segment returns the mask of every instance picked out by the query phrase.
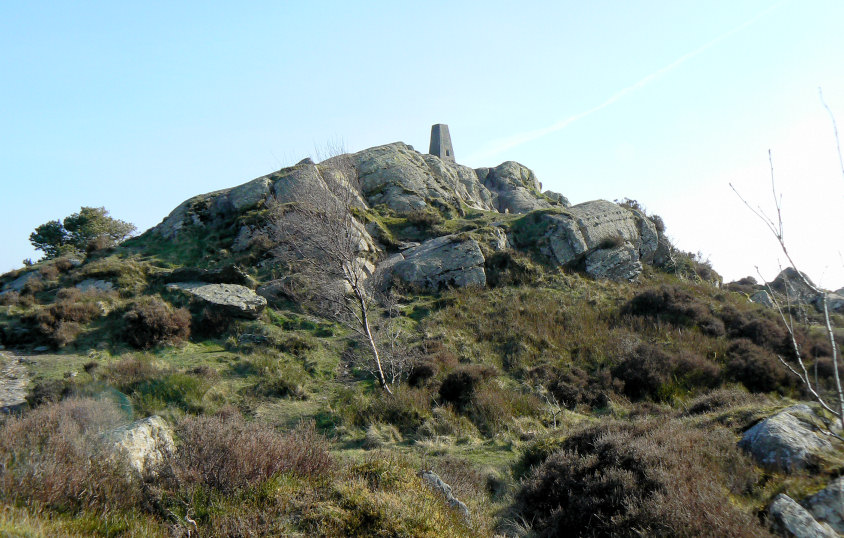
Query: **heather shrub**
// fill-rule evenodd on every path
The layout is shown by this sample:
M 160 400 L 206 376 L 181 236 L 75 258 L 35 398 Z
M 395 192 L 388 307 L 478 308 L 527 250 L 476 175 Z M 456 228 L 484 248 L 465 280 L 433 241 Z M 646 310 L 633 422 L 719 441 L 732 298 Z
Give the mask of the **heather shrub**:
M 607 406 L 610 400 L 610 395 L 614 392 L 621 392 L 623 388 L 623 382 L 618 379 L 613 379 L 610 371 L 603 369 L 597 371 L 590 375 L 584 370 L 576 366 L 570 366 L 559 371 L 555 378 L 551 380 L 547 387 L 558 403 L 565 408 L 573 409 L 578 405 L 583 404 L 591 407 L 602 408 Z
M 177 343 L 188 338 L 190 331 L 191 314 L 185 308 L 175 309 L 167 303 L 156 297 L 146 297 L 132 304 L 123 316 L 124 326 L 123 336 L 129 343 L 138 348 L 149 348 L 162 343 Z
M 515 507 L 520 517 L 531 523 L 537 536 L 767 536 L 766 532 L 752 514 L 745 512 L 730 502 L 729 493 L 738 494 L 747 491 L 757 480 L 751 464 L 737 448 L 731 432 L 721 428 L 706 431 L 693 429 L 679 422 L 653 419 L 634 422 L 612 421 L 581 427 L 569 437 L 539 466 L 535 467 L 516 494 Z
M 30 306 L 33 302 L 31 296 L 22 295 L 18 292 L 14 291 L 7 291 L 7 292 L 0 294 L 0 306 Z
M 621 361 L 612 371 L 612 375 L 624 383 L 623 392 L 628 396 L 635 399 L 646 397 L 659 398 L 661 389 L 671 378 L 671 373 L 673 357 L 659 348 L 650 344 L 640 344 L 635 350 Z
M 201 485 L 225 492 L 232 492 L 264 481 L 278 473 L 286 472 L 304 476 L 323 476 L 329 473 L 333 466 L 326 439 L 317 432 L 312 421 L 300 423 L 294 430 L 283 433 L 268 426 L 244 421 L 239 412 L 229 410 L 213 416 L 187 417 L 178 424 L 176 430 L 181 442 L 176 458 L 176 474 L 183 483 Z
M 685 350 L 681 350 L 674 355 L 672 363 L 672 372 L 676 380 L 680 385 L 689 390 L 697 388 L 712 388 L 718 385 L 721 381 L 721 367 L 715 362 L 700 355 L 692 351 Z
M 699 326 L 702 333 L 714 336 L 724 335 L 724 324 L 712 315 L 708 306 L 696 299 L 691 293 L 678 287 L 664 285 L 657 288 L 649 288 L 637 294 L 623 307 L 622 312 L 636 316 L 646 316 L 660 319 L 676 325 L 689 326 Z
M 716 411 L 724 410 L 729 408 L 751 404 L 763 404 L 768 403 L 767 398 L 763 396 L 751 394 L 745 390 L 735 387 L 726 387 L 717 389 L 693 399 L 688 403 L 685 415 L 698 415 Z
M 742 383 L 747 389 L 753 392 L 770 392 L 788 384 L 792 380 L 788 377 L 786 367 L 769 351 L 756 345 L 748 339 L 738 339 L 731 344 L 727 351 L 727 361 L 724 372 L 728 379 Z
M 780 350 L 783 346 L 783 342 L 787 336 L 787 331 L 780 323 L 766 317 L 758 311 L 741 311 L 728 306 L 719 314 L 725 324 L 728 335 L 733 338 L 746 338 L 758 346 L 762 346 L 774 350 Z
M 137 503 L 140 496 L 140 488 L 119 465 L 104 455 L 108 449 L 101 434 L 123 423 L 124 417 L 110 401 L 72 398 L 56 403 L 44 405 L 20 417 L 9 417 L 0 430 L 0 490 L 7 501 L 29 502 L 37 501 L 58 509 L 71 510 L 94 507 L 106 509 L 125 508 Z

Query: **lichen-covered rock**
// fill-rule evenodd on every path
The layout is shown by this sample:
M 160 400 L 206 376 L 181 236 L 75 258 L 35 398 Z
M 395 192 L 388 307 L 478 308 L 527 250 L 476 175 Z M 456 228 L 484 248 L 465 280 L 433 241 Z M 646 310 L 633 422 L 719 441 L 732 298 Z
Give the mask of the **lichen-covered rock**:
M 477 209 L 493 210 L 492 197 L 488 190 L 481 185 L 473 169 L 454 163 L 444 161 L 431 155 L 423 155 L 400 142 L 367 149 L 353 155 L 361 183 L 363 193 L 370 205 L 383 204 L 396 211 L 403 212 L 424 208 L 429 205 L 459 209 L 462 202 Z
M 757 462 L 764 466 L 789 472 L 804 468 L 816 462 L 819 457 L 835 448 L 829 438 L 818 433 L 817 428 L 812 422 L 813 411 L 807 404 L 799 404 L 788 408 L 760 422 L 745 432 L 738 445 L 751 454 Z
M 221 313 L 230 316 L 256 319 L 267 305 L 267 300 L 250 289 L 244 286 L 235 284 L 211 284 L 200 282 L 179 282 L 167 284 L 167 289 L 173 291 L 179 291 L 199 301 Z
M 631 281 L 641 274 L 643 267 L 635 247 L 630 242 L 626 242 L 620 246 L 608 249 L 599 249 L 586 256 L 585 262 L 585 272 L 595 278 L 600 278 L 618 281 Z
M 125 462 L 131 471 L 143 477 L 155 472 L 174 453 L 175 447 L 171 429 L 160 416 L 152 416 L 134 422 L 130 424 L 107 433 L 107 437 L 112 444 L 114 456 Z
M 557 204 L 563 207 L 570 207 L 571 203 L 567 197 L 559 193 L 549 190 L 545 190 L 543 194 Z
M 529 169 L 518 163 L 511 161 L 507 161 L 494 168 L 480 168 L 475 170 L 479 180 L 494 196 L 494 206 L 499 212 L 520 213 L 526 213 L 535 210 L 549 207 L 553 205 L 549 200 L 539 194 L 541 186 L 534 173 Z
M 824 489 L 803 501 L 803 503 L 817 520 L 829 524 L 837 533 L 844 534 L 844 477 L 839 477 L 826 486 Z
M 478 242 L 473 239 L 461 239 L 456 236 L 444 236 L 429 240 L 416 247 L 410 248 L 390 258 L 381 264 L 379 271 L 385 271 L 386 281 L 392 276 L 408 284 L 422 288 L 437 289 L 451 286 L 462 287 L 473 285 L 486 286 L 486 274 L 484 268 L 485 259 Z
M 784 535 L 796 538 L 835 538 L 839 535 L 829 527 L 816 521 L 808 511 L 785 494 L 779 494 L 769 507 L 768 512 L 775 530 Z

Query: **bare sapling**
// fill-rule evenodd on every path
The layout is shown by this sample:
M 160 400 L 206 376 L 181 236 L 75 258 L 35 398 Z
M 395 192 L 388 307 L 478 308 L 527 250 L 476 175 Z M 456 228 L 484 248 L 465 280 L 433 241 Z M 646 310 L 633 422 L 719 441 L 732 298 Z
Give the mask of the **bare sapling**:
M 743 203 L 764 223 L 777 240 L 779 247 L 800 283 L 818 298 L 823 321 L 823 328 L 829 341 L 832 352 L 834 384 L 833 395 L 825 395 L 818 382 L 817 373 L 812 379 L 806 366 L 803 354 L 797 338 L 797 325 L 792 312 L 790 290 L 787 282 L 785 288 L 785 299 L 779 298 L 757 267 L 757 272 L 768 288 L 772 302 L 788 332 L 793 353 L 791 362 L 782 356 L 777 356 L 785 367 L 798 378 L 817 403 L 836 418 L 840 425 L 844 430 L 844 394 L 839 373 L 840 351 L 836 341 L 829 309 L 828 292 L 816 285 L 797 267 L 788 248 L 784 234 L 782 210 L 782 196 L 777 192 L 771 153 L 769 149 L 769 160 L 772 191 L 775 209 L 775 217 L 771 218 L 759 207 L 754 207 L 730 184 L 732 189 Z M 844 177 L 844 167 L 835 119 L 821 95 L 821 100 L 832 120 L 841 173 Z
M 365 207 L 360 191 L 359 179 L 352 157 L 337 148 L 329 148 L 332 153 L 341 153 L 322 162 L 317 168 L 317 174 L 298 189 L 294 203 L 274 203 L 270 208 L 268 223 L 269 232 L 276 245 L 274 256 L 296 279 L 297 292 L 321 313 L 344 324 L 364 343 L 369 352 L 377 381 L 386 392 L 392 394 L 387 374 L 384 370 L 377 340 L 373 326 L 373 316 L 380 316 L 380 310 L 370 278 L 374 268 L 375 248 L 367 242 L 368 235 L 363 226 L 354 216 L 354 212 Z

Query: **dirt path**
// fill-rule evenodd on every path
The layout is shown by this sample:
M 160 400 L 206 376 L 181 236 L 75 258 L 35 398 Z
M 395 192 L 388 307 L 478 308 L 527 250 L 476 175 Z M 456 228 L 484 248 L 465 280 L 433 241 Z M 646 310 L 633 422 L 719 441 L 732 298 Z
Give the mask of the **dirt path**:
M 26 404 L 27 386 L 29 382 L 29 378 L 27 370 L 21 359 L 7 351 L 0 351 L 0 413 L 9 413 L 14 411 Z

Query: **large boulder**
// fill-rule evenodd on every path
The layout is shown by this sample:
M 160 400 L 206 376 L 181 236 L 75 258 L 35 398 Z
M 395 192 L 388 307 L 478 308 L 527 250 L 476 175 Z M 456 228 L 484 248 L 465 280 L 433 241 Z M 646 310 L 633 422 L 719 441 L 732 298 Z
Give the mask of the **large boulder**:
M 739 445 L 751 454 L 758 463 L 769 468 L 790 472 L 814 465 L 827 453 L 831 452 L 835 447 L 828 437 L 819 432 L 819 428 L 814 423 L 814 413 L 807 404 L 798 404 L 785 409 L 753 426 L 744 433 Z
M 595 278 L 607 279 L 617 281 L 630 281 L 636 278 L 641 272 L 643 268 L 636 248 L 630 242 L 626 242 L 621 245 L 613 248 L 596 250 L 586 256 L 585 261 L 585 272 Z
M 783 535 L 796 538 L 835 538 L 839 535 L 827 525 L 820 523 L 814 519 L 810 513 L 787 495 L 779 494 L 769 507 L 768 512 L 775 531 Z
M 804 500 L 803 503 L 817 520 L 827 523 L 838 533 L 844 534 L 844 477 L 840 477 L 828 484 L 826 488 Z
M 107 432 L 106 437 L 111 443 L 113 456 L 124 462 L 132 472 L 141 477 L 145 477 L 156 472 L 162 464 L 166 463 L 175 450 L 175 445 L 170 427 L 160 416 L 152 416 L 134 422 L 126 426 Z
M 446 287 L 463 287 L 473 285 L 486 286 L 486 274 L 484 268 L 485 259 L 480 246 L 476 240 L 452 235 L 435 238 L 427 241 L 418 246 L 410 248 L 388 259 L 379 266 L 379 278 L 388 281 L 394 278 L 413 286 L 435 290 Z
M 217 269 L 208 269 L 193 267 L 184 267 L 176 269 L 168 273 L 162 274 L 159 278 L 161 282 L 166 284 L 176 282 L 199 282 L 221 284 L 237 284 L 249 287 L 255 287 L 255 281 L 239 267 L 235 265 L 227 265 Z
M 479 180 L 494 196 L 494 206 L 500 213 L 527 213 L 534 210 L 553 206 L 551 199 L 540 194 L 541 185 L 533 172 L 519 163 L 507 161 L 494 168 L 480 168 L 475 170 Z M 563 199 L 562 195 L 558 195 Z
M 407 145 L 399 142 L 367 149 L 353 155 L 360 180 L 363 193 L 370 205 L 383 204 L 397 212 L 406 212 L 431 206 L 459 209 L 462 203 L 478 209 L 495 210 L 491 193 L 479 182 L 475 171 L 470 168 L 429 155 L 420 154 Z
M 224 315 L 252 319 L 257 319 L 267 304 L 267 300 L 250 289 L 244 286 L 235 284 L 211 284 L 200 282 L 180 282 L 167 284 L 167 290 L 178 291 Z

